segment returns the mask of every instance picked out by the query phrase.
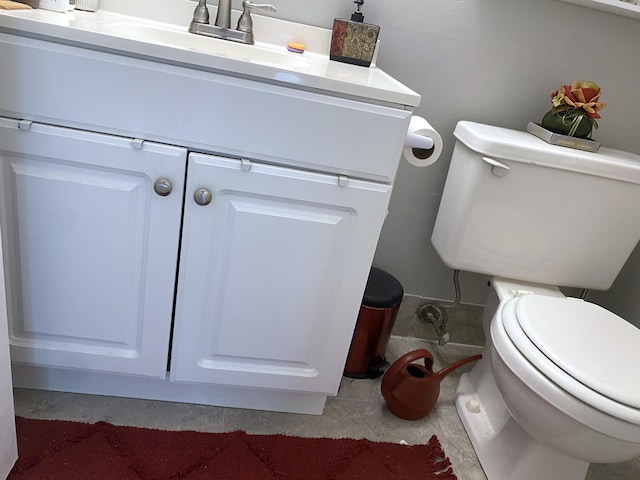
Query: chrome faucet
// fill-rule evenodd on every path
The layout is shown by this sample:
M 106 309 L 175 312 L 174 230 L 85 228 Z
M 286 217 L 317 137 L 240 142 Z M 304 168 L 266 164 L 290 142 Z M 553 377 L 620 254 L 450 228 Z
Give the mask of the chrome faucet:
M 253 23 L 251 16 L 251 10 L 255 9 L 267 13 L 274 13 L 278 10 L 272 5 L 268 4 L 257 4 L 247 0 L 242 1 L 243 12 L 239 20 L 235 30 L 230 28 L 231 18 L 231 0 L 220 0 L 214 25 L 209 25 L 209 14 L 206 0 L 200 0 L 194 12 L 193 18 L 189 28 L 189 32 L 201 35 L 248 44 L 254 44 Z

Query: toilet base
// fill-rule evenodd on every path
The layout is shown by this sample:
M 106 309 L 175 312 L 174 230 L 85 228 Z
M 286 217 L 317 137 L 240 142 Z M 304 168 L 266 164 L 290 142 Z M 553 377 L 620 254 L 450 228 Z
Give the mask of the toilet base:
M 512 417 L 507 410 L 501 398 L 490 398 L 494 394 L 500 396 L 493 379 L 479 363 L 472 371 L 461 376 L 456 395 L 456 408 L 482 467 L 488 480 L 537 480 L 551 478 L 560 478 L 564 480 L 584 480 L 590 463 L 569 456 L 549 448 L 528 435 Z M 478 391 L 487 404 L 483 406 Z

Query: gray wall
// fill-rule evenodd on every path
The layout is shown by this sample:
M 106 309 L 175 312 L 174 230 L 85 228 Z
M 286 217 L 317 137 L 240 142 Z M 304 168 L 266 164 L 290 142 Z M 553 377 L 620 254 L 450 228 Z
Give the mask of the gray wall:
M 629 260 L 610 289 L 605 292 L 591 292 L 587 298 L 588 300 L 601 305 L 609 309 L 632 323 L 636 326 L 640 328 L 640 245 L 636 247 Z
M 403 160 L 374 263 L 398 277 L 408 294 L 445 299 L 452 299 L 451 271 L 443 265 L 429 242 L 454 141 L 452 133 L 457 121 L 464 119 L 524 130 L 528 121 L 539 121 L 550 106 L 548 92 L 574 80 L 598 81 L 603 90 L 602 100 L 608 102 L 595 137 L 607 146 L 640 154 L 640 95 L 637 89 L 640 78 L 640 21 L 554 0 L 367 0 L 364 7 L 365 21 L 381 25 L 378 66 L 422 95 L 422 102 L 415 113 L 426 118 L 442 135 L 445 146 L 441 160 L 431 167 L 417 169 Z M 272 0 L 278 5 L 279 17 L 329 28 L 335 16 L 348 16 L 354 8 L 350 0 L 303 1 L 299 0 Z M 483 303 L 486 292 L 486 278 L 464 273 L 461 277 L 464 302 Z M 635 283 L 615 289 L 623 297 L 640 290 L 640 274 L 626 274 L 624 278 Z M 636 266 L 627 266 L 631 272 L 640 271 L 639 254 L 634 256 Z M 621 206 L 621 211 L 635 210 L 636 206 Z

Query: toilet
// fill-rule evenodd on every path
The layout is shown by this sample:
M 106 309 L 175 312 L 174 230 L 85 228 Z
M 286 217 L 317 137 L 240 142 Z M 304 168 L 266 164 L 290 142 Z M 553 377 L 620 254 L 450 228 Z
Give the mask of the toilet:
M 589 463 L 610 463 L 626 461 L 640 455 L 640 329 L 596 304 L 563 295 L 559 287 L 608 290 L 640 238 L 640 216 L 635 213 L 640 203 L 640 156 L 603 147 L 596 153 L 552 145 L 528 133 L 461 120 L 454 131 L 456 142 L 431 241 L 443 261 L 451 268 L 489 275 L 491 287 L 482 318 L 487 342 L 482 360 L 461 377 L 456 394 L 456 408 L 488 480 L 585 479 Z

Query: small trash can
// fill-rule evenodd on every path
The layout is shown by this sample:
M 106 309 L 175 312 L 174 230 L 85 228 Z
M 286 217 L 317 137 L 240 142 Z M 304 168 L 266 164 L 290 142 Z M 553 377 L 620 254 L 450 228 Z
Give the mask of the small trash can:
M 368 279 L 344 370 L 344 376 L 352 378 L 375 378 L 381 376 L 388 363 L 385 357 L 385 353 L 403 296 L 403 287 L 397 279 L 388 273 L 372 266 Z

